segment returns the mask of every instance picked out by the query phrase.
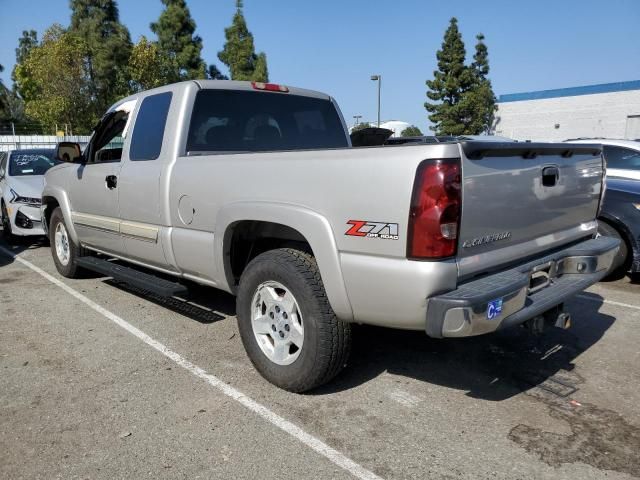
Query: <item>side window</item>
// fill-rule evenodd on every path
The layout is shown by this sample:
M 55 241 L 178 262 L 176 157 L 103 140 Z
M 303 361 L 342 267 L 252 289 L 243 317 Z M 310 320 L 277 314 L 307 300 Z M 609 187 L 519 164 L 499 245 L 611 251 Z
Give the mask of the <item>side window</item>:
M 0 152 L 0 179 L 5 176 L 6 169 L 7 163 L 7 154 L 3 152 Z
M 107 113 L 95 131 L 89 150 L 88 163 L 92 164 L 100 163 L 119 162 L 121 159 L 124 140 L 122 136 L 128 119 L 128 112 L 118 111 Z
M 166 123 L 172 96 L 172 92 L 167 92 L 146 97 L 141 104 L 135 122 L 131 142 L 129 158 L 133 161 L 155 160 L 160 156 Z
M 640 152 L 621 147 L 613 146 L 604 146 L 605 157 L 608 168 L 621 169 L 640 170 Z

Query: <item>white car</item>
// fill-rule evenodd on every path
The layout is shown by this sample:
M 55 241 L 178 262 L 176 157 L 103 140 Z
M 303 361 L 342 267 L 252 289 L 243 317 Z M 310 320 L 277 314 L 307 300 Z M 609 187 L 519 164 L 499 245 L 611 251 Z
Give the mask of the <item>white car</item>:
M 580 139 L 567 141 L 573 143 L 598 143 L 603 145 L 604 156 L 607 164 L 607 175 L 613 177 L 618 177 L 636 180 L 640 180 L 640 141 L 632 140 L 600 139 Z
M 6 152 L 0 152 L 0 214 L 2 219 L 3 233 L 7 240 L 11 241 L 18 237 L 38 235 L 45 235 L 41 220 L 41 199 L 44 183 L 44 175 L 48 169 L 59 163 L 54 157 L 55 149 L 26 149 Z

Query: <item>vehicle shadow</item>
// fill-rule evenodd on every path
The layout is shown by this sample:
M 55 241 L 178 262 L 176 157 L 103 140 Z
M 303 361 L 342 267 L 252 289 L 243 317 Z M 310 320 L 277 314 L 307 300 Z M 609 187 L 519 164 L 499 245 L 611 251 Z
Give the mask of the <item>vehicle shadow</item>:
M 18 237 L 14 243 L 10 244 L 5 239 L 2 234 L 2 228 L 0 228 L 0 246 L 15 255 L 17 255 L 26 250 L 41 248 L 48 248 L 49 244 L 47 239 L 43 237 L 26 237 L 22 238 Z M 14 258 L 5 254 L 6 253 L 0 251 L 0 268 L 14 262 Z
M 457 339 L 431 339 L 421 333 L 362 326 L 354 329 L 354 342 L 349 367 L 331 383 L 316 390 L 311 394 L 322 395 L 347 390 L 363 384 L 385 372 L 467 392 L 470 397 L 492 401 L 501 401 L 538 386 L 561 396 L 574 392 L 583 380 L 577 373 L 573 373 L 575 358 L 595 344 L 614 323 L 615 318 L 598 311 L 603 299 L 598 294 L 584 293 L 589 300 L 575 300 L 569 304 L 574 326 L 568 330 L 550 327 L 537 337 L 522 327 L 517 327 L 482 336 Z

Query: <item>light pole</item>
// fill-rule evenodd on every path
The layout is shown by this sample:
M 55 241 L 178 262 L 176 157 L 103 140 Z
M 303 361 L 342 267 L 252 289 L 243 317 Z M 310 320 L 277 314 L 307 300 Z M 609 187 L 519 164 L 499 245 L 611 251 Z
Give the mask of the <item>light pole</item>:
M 353 117 L 355 121 L 354 126 L 354 127 L 358 125 L 360 122 L 361 117 L 362 119 L 362 115 L 354 115 Z
M 381 82 L 382 76 L 378 74 L 379 75 L 372 75 L 371 78 L 372 81 L 377 81 L 378 83 L 378 105 L 377 124 L 378 129 L 380 126 L 380 122 L 381 100 Z

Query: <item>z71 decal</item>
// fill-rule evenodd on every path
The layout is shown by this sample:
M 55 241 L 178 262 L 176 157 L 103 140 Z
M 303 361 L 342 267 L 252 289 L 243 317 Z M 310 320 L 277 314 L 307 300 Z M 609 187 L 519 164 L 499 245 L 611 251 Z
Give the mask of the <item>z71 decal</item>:
M 398 230 L 399 231 L 397 223 L 374 222 L 357 220 L 350 220 L 346 223 L 353 226 L 344 234 L 350 236 L 385 239 L 390 240 L 399 240 Z

